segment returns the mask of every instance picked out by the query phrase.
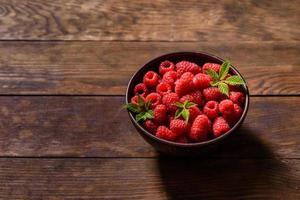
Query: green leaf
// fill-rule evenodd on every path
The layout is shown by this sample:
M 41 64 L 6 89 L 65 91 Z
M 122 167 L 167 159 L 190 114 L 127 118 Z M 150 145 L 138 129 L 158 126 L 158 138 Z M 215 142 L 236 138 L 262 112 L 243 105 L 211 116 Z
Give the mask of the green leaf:
M 148 110 L 144 115 L 146 119 L 153 119 L 154 118 L 153 113 L 153 111 L 152 110 Z
M 198 105 L 192 102 L 188 102 L 186 105 L 186 108 L 189 108 L 193 106 L 194 106 Z
M 135 117 L 137 122 L 142 121 L 140 120 L 144 121 L 148 119 L 153 119 L 154 117 L 153 118 L 153 114 L 152 110 L 150 110 L 146 112 L 142 112 L 136 115 L 136 117 Z
M 206 70 L 206 72 L 208 75 L 212 77 L 213 81 L 214 84 L 215 82 L 219 81 L 219 75 L 213 70 L 209 68 L 209 69 Z
M 231 76 L 226 79 L 225 82 L 226 83 L 230 85 L 240 85 L 244 84 L 244 82 L 240 76 L 236 75 L 232 76 Z
M 139 94 L 138 96 L 138 104 L 140 107 L 144 107 L 145 105 L 145 103 L 143 99 Z
M 183 119 L 184 118 L 187 123 L 189 119 L 189 113 L 190 115 L 189 110 L 185 109 L 183 109 L 182 114 Z
M 225 78 L 229 71 L 230 67 L 230 62 L 227 60 L 226 60 L 222 63 L 219 73 L 219 79 L 222 80 Z
M 218 88 L 221 93 L 226 95 L 229 96 L 229 88 L 227 84 L 222 82 L 221 81 L 218 85 Z
M 179 118 L 182 114 L 183 109 L 177 109 L 175 113 L 175 119 Z
M 130 103 L 127 104 L 122 107 L 126 109 L 128 109 L 130 111 L 131 111 L 135 113 L 139 113 L 139 110 L 136 104 Z
M 138 114 L 137 113 L 136 117 L 135 117 L 137 122 L 138 122 L 144 118 L 144 114 L 146 113 L 142 112 Z
M 150 102 L 152 101 L 147 101 L 145 104 L 145 109 L 148 110 L 149 110 L 150 107 L 152 103 Z
M 184 107 L 182 103 L 178 102 L 176 102 L 175 105 L 180 108 L 183 108 Z

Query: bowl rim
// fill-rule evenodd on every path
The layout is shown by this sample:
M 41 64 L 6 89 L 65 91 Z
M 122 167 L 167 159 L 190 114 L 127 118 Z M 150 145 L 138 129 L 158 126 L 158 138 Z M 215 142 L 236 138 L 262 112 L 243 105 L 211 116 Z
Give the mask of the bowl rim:
M 246 81 L 244 78 L 234 65 L 231 64 L 230 66 L 233 71 L 242 78 L 245 83 L 245 104 L 243 112 L 240 118 L 230 130 L 218 137 L 205 141 L 201 142 L 189 143 L 181 143 L 170 141 L 163 139 L 157 137 L 149 132 L 145 129 L 137 122 L 136 121 L 131 112 L 127 110 L 128 113 L 131 120 L 136 126 L 142 130 L 143 134 L 144 134 L 159 142 L 169 145 L 177 147 L 193 147 L 204 146 L 208 145 L 213 144 L 222 140 L 229 136 L 229 135 L 239 127 L 245 118 L 247 114 L 249 106 L 250 100 L 250 96 L 248 86 Z M 201 51 L 181 51 L 177 52 L 172 52 L 161 55 L 154 58 L 149 61 L 141 66 L 131 77 L 127 86 L 126 93 L 126 104 L 130 103 L 128 102 L 129 97 L 129 88 L 136 76 L 143 68 L 159 59 L 163 57 L 175 56 L 177 54 L 193 54 L 197 56 L 197 54 L 200 54 L 211 57 L 220 61 L 220 62 L 224 62 L 225 60 L 220 57 L 216 56 L 212 54 Z

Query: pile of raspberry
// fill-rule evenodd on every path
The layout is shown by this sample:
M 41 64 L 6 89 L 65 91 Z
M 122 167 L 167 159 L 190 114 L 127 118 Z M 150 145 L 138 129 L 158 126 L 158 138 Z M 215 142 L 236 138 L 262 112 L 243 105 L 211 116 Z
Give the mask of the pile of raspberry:
M 180 143 L 188 143 L 201 142 L 209 140 L 219 136 L 229 131 L 232 126 L 239 120 L 243 112 L 243 107 L 245 99 L 245 95 L 241 88 L 236 86 L 229 86 L 230 91 L 228 96 L 220 92 L 219 88 L 211 86 L 212 77 L 205 72 L 209 69 L 219 73 L 221 65 L 213 63 L 206 63 L 201 67 L 195 63 L 187 61 L 182 61 L 175 64 L 169 61 L 165 61 L 160 64 L 158 72 L 152 71 L 148 71 L 143 78 L 143 82 L 136 85 L 134 89 L 135 96 L 131 98 L 131 103 L 137 104 L 139 96 L 146 102 L 150 102 L 150 109 L 152 110 L 153 116 L 147 119 L 142 122 L 143 127 L 152 134 L 159 138 Z M 231 76 L 230 71 L 226 76 Z

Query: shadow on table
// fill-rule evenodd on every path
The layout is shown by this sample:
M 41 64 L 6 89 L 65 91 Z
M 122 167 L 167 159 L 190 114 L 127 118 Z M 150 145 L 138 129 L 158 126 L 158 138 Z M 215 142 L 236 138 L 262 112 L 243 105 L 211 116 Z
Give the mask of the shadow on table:
M 247 196 L 250 197 L 251 195 L 255 198 L 256 193 L 263 194 L 269 194 L 272 196 L 276 194 L 276 190 L 281 191 L 281 185 L 272 177 L 281 172 L 281 174 L 286 173 L 285 166 L 277 160 L 269 148 L 260 141 L 249 129 L 241 128 L 235 137 L 244 137 L 239 139 L 231 138 L 215 152 L 208 155 L 192 158 L 181 158 L 169 157 L 161 155 L 158 160 L 158 166 L 161 178 L 167 194 L 170 199 L 233 199 L 237 198 L 242 199 Z M 238 141 L 240 143 L 233 143 Z M 262 158 L 269 158 L 267 159 L 260 159 Z

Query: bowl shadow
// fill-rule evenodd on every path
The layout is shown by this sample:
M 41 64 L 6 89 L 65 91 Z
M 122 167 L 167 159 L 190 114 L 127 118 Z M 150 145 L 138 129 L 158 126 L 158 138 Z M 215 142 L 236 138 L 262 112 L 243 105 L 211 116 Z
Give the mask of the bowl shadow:
M 254 195 L 258 192 L 273 196 L 274 188 L 280 191 L 282 186 L 273 178 L 273 174 L 286 174 L 288 171 L 283 163 L 279 161 L 278 157 L 274 155 L 267 145 L 262 142 L 251 130 L 245 127 L 241 127 L 240 131 L 230 141 L 223 144 L 217 150 L 206 155 L 201 155 L 197 157 L 170 157 L 160 154 L 157 163 L 161 179 L 167 195 L 169 199 L 244 199 L 251 196 L 256 199 Z

